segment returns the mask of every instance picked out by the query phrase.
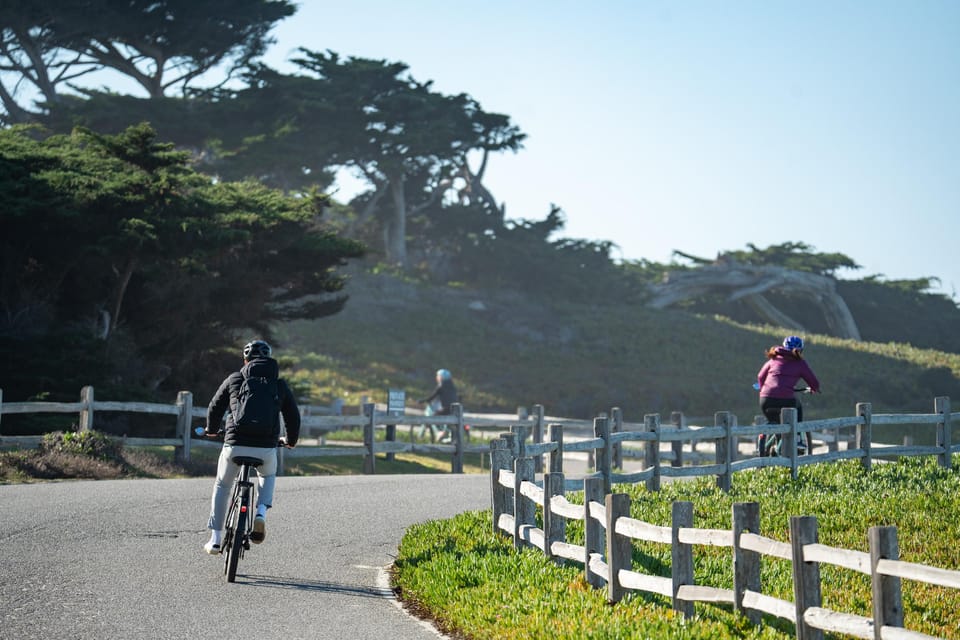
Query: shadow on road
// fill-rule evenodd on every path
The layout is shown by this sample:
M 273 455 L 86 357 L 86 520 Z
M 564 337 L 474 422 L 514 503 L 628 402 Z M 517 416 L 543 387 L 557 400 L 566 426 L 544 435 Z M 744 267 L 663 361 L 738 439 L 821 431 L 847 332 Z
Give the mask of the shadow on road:
M 237 573 L 237 585 L 247 586 L 320 592 L 325 593 L 336 593 L 368 598 L 386 598 L 393 597 L 392 590 L 360 585 L 349 585 L 325 581 L 303 580 L 271 576 L 245 575 Z

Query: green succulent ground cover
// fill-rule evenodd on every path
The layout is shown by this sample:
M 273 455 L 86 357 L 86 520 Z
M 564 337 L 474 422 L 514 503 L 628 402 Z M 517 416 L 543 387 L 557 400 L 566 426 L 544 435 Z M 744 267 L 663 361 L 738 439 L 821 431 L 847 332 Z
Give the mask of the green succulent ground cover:
M 606 604 L 605 591 L 589 588 L 582 577 L 582 565 L 553 563 L 533 548 L 517 553 L 508 537 L 493 532 L 490 511 L 468 512 L 452 519 L 422 523 L 409 529 L 401 543 L 392 578 L 405 603 L 457 637 L 480 638 L 795 638 L 792 623 L 765 616 L 760 628 L 735 615 L 729 606 L 697 603 L 695 620 L 685 620 L 673 612 L 667 598 L 635 592 L 616 605 Z M 711 479 L 670 483 L 657 493 L 636 485 L 613 487 L 631 496 L 631 517 L 659 525 L 669 525 L 671 505 L 674 500 L 693 501 L 696 528 L 730 529 L 732 504 L 751 500 L 760 503 L 761 534 L 787 542 L 790 515 L 817 516 L 821 544 L 867 552 L 867 529 L 878 524 L 897 526 L 901 559 L 947 569 L 960 570 L 960 459 L 955 457 L 953 469 L 943 469 L 927 458 L 877 465 L 867 472 L 854 462 L 803 467 L 796 481 L 782 468 L 738 473 L 728 494 L 716 490 Z M 944 638 L 960 638 L 960 591 L 902 580 L 905 628 Z M 837 611 L 872 617 L 869 576 L 825 565 L 821 566 L 823 606 Z M 698 584 L 732 588 L 731 549 L 698 546 L 695 551 L 695 579 Z M 790 562 L 764 557 L 761 580 L 764 594 L 793 601 Z M 634 541 L 633 562 L 635 571 L 670 576 L 670 546 Z M 568 523 L 567 540 L 582 544 L 582 525 Z

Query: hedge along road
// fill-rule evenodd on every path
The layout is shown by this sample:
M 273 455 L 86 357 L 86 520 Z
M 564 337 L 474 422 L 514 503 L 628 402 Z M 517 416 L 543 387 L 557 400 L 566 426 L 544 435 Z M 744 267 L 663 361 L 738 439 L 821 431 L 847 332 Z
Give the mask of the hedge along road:
M 270 639 L 414 639 L 439 637 L 431 627 L 406 615 L 392 598 L 383 575 L 406 528 L 415 523 L 489 507 L 489 477 L 485 475 L 283 477 L 278 480 L 275 504 L 268 517 L 267 538 L 241 560 L 236 584 L 225 583 L 222 556 L 211 557 L 202 552 L 213 479 L 92 481 L 0 486 L 0 639 L 218 639 L 228 637 Z

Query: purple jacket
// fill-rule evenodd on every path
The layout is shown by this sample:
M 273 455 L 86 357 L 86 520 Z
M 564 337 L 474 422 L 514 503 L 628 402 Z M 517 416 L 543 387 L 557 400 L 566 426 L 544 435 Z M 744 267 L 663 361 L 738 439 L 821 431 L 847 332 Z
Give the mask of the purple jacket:
M 757 378 L 760 385 L 759 397 L 786 398 L 794 398 L 794 386 L 798 380 L 803 379 L 815 393 L 821 389 L 818 380 L 805 360 L 798 358 L 790 351 L 781 347 L 777 347 L 775 356 L 767 360 L 758 373 Z

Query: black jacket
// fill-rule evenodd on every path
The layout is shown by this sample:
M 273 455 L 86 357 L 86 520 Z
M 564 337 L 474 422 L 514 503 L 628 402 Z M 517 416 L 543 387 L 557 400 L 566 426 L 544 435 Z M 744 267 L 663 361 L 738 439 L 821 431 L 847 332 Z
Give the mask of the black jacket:
M 262 437 L 245 436 L 238 433 L 236 423 L 232 416 L 236 414 L 239 390 L 245 376 L 261 376 L 271 378 L 279 378 L 279 365 L 275 359 L 259 357 L 246 363 L 241 370 L 233 373 L 224 380 L 208 406 L 206 428 L 207 434 L 214 434 L 218 432 L 225 413 L 229 408 L 230 414 L 226 419 L 224 438 L 226 444 L 267 448 L 276 447 L 280 436 L 279 419 L 274 434 Z M 280 398 L 280 412 L 283 416 L 286 433 L 287 442 L 291 447 L 298 442 L 300 427 L 300 413 L 294 397 L 289 387 L 281 377 L 278 382 Z
M 450 415 L 453 404 L 459 401 L 459 394 L 452 380 L 445 379 L 436 388 L 432 394 L 426 398 L 422 399 L 421 402 L 431 402 L 435 399 L 440 398 L 441 409 L 437 415 Z

